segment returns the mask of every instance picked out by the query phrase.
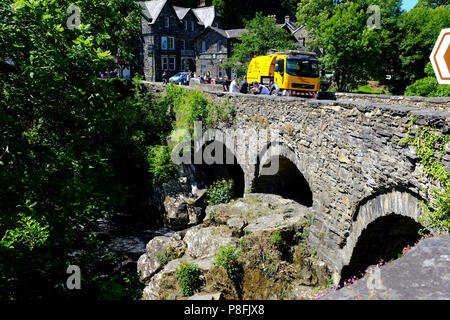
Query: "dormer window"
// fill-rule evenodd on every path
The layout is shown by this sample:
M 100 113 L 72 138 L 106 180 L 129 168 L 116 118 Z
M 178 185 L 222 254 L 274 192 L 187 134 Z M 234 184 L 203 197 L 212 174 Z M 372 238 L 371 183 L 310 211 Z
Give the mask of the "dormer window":
M 191 31 L 195 31 L 195 25 L 194 21 L 191 21 Z
M 186 19 L 184 22 L 184 30 L 187 31 L 188 29 L 188 22 Z
M 170 26 L 170 17 L 164 17 L 164 26 L 167 30 Z

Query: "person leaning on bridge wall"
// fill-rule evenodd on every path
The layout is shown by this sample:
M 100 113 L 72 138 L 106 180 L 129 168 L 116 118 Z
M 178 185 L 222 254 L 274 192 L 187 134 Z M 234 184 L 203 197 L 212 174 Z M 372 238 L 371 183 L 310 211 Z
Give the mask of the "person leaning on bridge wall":
M 256 95 L 260 94 L 263 95 L 270 95 L 270 91 L 263 85 L 261 85 L 257 82 L 253 82 L 253 88 L 251 90 L 252 93 Z

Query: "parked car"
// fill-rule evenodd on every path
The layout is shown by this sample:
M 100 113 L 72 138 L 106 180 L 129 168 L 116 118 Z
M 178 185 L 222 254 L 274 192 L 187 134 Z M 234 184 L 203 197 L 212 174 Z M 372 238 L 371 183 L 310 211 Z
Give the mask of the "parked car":
M 175 75 L 169 78 L 169 83 L 171 83 L 180 84 L 181 82 L 182 76 L 184 75 L 186 77 L 188 73 L 186 72 L 180 72 Z M 183 82 L 182 84 L 184 84 Z

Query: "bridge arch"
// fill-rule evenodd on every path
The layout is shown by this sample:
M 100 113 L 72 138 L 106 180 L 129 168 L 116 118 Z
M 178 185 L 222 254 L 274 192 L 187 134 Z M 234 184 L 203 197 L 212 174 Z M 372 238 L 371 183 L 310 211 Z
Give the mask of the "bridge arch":
M 414 244 L 420 237 L 417 232 L 423 227 L 418 220 L 422 212 L 419 196 L 407 191 L 392 190 L 392 191 L 376 195 L 363 200 L 357 208 L 355 213 L 351 231 L 342 250 L 342 258 L 341 279 L 345 280 L 353 276 L 359 276 L 361 272 L 364 272 L 368 266 L 377 264 L 382 258 L 385 262 L 397 257 L 404 247 Z
M 313 196 L 309 182 L 309 177 L 301 159 L 296 155 L 294 151 L 284 144 L 278 143 L 272 143 L 264 148 L 260 154 L 258 163 L 256 167 L 256 171 L 255 178 L 252 184 L 252 191 L 256 193 L 265 193 L 276 194 L 298 202 L 310 208 L 313 203 Z M 274 163 L 278 163 L 278 167 L 268 175 L 263 174 L 265 168 L 272 167 Z
M 211 164 L 203 159 L 201 164 L 194 164 L 197 171 L 200 171 L 206 185 L 212 185 L 215 181 L 223 179 L 227 180 L 231 179 L 234 181 L 235 197 L 243 197 L 245 190 L 245 171 L 240 162 L 239 157 L 227 144 L 222 142 L 219 140 L 212 140 L 210 141 L 206 141 L 202 147 L 202 152 L 203 156 L 207 155 L 212 158 L 210 161 L 215 161 Z M 216 156 L 216 152 L 220 152 L 220 156 Z

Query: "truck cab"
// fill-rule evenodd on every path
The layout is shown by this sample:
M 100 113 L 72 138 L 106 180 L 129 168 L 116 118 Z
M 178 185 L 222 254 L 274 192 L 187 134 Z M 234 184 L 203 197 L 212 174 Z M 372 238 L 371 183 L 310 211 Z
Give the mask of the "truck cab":
M 296 96 L 316 98 L 320 87 L 319 61 L 313 54 L 303 53 L 295 54 L 291 52 L 287 53 L 275 53 L 268 56 L 255 57 L 249 65 L 247 79 L 249 83 L 256 81 L 261 83 L 267 86 L 273 95 Z

